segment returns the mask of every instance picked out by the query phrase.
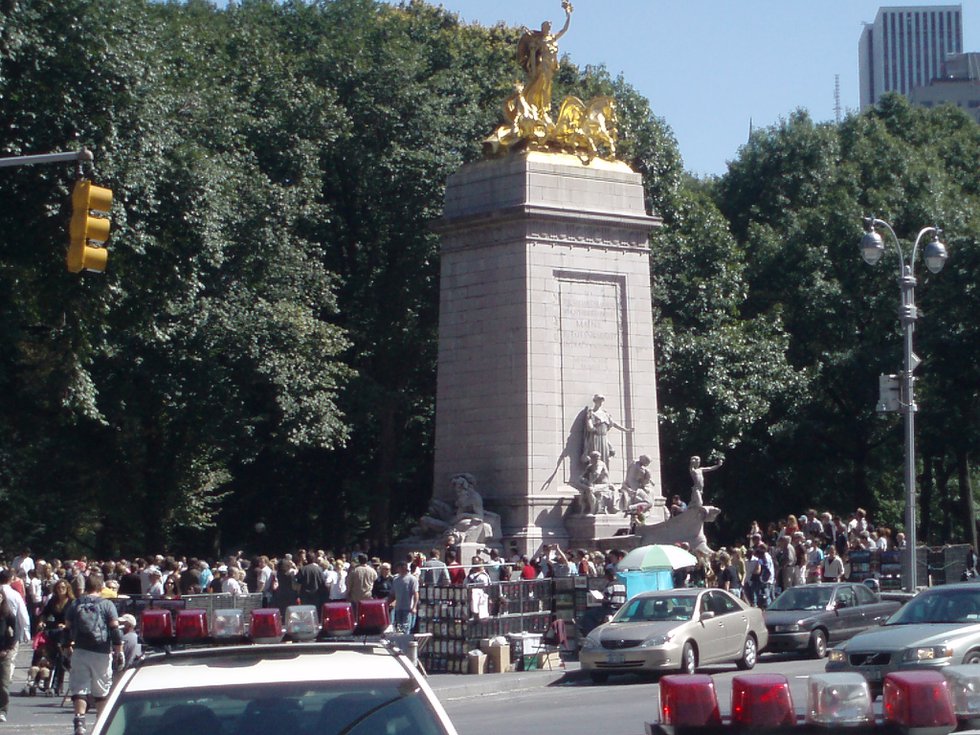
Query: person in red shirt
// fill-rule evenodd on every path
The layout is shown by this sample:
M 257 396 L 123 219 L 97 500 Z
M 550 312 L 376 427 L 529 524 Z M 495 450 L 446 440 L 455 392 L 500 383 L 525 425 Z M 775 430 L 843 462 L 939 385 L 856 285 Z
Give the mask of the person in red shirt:
M 447 550 L 445 556 L 446 564 L 449 573 L 450 583 L 455 586 L 462 586 L 466 577 L 466 570 L 457 559 L 456 554 L 453 550 Z
M 522 564 L 521 579 L 526 580 L 532 580 L 537 578 L 538 572 L 534 565 L 529 561 L 528 557 L 524 556 L 521 558 Z

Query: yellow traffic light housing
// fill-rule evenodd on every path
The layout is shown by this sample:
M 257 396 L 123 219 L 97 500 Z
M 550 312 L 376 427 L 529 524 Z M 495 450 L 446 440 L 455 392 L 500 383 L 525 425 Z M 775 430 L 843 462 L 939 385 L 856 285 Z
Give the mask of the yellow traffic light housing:
M 70 244 L 67 259 L 67 267 L 70 272 L 75 273 L 85 270 L 101 272 L 105 269 L 108 254 L 106 249 L 97 246 L 108 239 L 110 231 L 110 221 L 108 217 L 111 206 L 113 195 L 111 190 L 93 185 L 89 180 L 81 179 L 75 182 L 72 194 L 72 216 L 70 226 Z M 102 214 L 106 216 L 93 216 L 93 212 Z

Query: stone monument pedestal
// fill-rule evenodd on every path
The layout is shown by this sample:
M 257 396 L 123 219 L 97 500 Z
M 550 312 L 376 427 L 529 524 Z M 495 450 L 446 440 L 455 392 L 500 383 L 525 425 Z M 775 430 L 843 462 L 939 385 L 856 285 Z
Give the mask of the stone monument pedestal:
M 593 159 L 589 164 L 569 154 L 530 152 L 464 165 L 447 183 L 444 217 L 435 227 L 442 237 L 434 483 L 436 497 L 451 499 L 450 478 L 461 471 L 474 474 L 487 507 L 501 515 L 505 550 L 515 545 L 521 553 L 533 554 L 541 544 L 600 538 L 606 531 L 568 516 L 583 470 L 584 413 L 596 393 L 605 395 L 605 409 L 630 432 L 610 430 L 609 480 L 618 487 L 629 464 L 643 454 L 649 455 L 654 496 L 661 493 L 648 236 L 661 220 L 646 214 L 641 176 L 622 163 Z

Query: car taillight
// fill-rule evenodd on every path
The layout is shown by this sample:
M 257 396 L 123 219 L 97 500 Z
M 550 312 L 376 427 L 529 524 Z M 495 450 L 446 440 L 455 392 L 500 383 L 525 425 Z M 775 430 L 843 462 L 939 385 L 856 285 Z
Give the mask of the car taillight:
M 946 667 L 941 670 L 947 681 L 953 704 L 954 712 L 959 720 L 971 728 L 980 728 L 980 666 L 973 664 Z
M 178 611 L 175 623 L 177 642 L 185 642 L 198 641 L 208 637 L 208 624 L 206 611 L 201 609 L 191 609 Z
M 354 626 L 351 604 L 347 602 L 329 602 L 323 604 L 321 609 L 322 631 L 325 635 L 349 635 L 353 632 Z
M 211 630 L 212 637 L 216 640 L 228 642 L 241 640 L 244 636 L 245 632 L 244 615 L 242 609 L 216 609 L 212 615 Z
M 355 633 L 359 635 L 381 635 L 388 627 L 389 623 L 387 599 L 366 599 L 357 603 L 357 621 L 355 629 Z
M 933 729 L 947 733 L 957 726 L 957 721 L 948 685 L 943 674 L 935 670 L 922 670 L 920 671 L 899 671 L 886 674 L 883 685 L 883 713 L 885 722 L 898 725 L 909 730 L 915 729 L 927 732 Z
M 872 701 L 867 681 L 860 673 L 845 673 L 815 674 L 810 676 L 807 688 L 808 697 L 805 719 L 810 724 L 835 727 L 872 724 L 874 720 Z
M 776 727 L 796 724 L 795 712 L 787 678 L 779 674 L 748 674 L 734 677 L 732 683 L 732 724 L 744 727 Z
M 249 635 L 255 643 L 277 643 L 281 641 L 283 633 L 280 611 L 275 608 L 260 608 L 252 610 L 250 618 Z
M 166 609 L 146 609 L 141 616 L 141 629 L 143 640 L 152 645 L 158 645 L 172 642 L 174 633 L 173 628 L 171 611 Z
M 319 631 L 319 627 L 315 605 L 295 605 L 287 608 L 285 615 L 285 633 L 291 640 L 310 640 L 315 639 Z
M 700 674 L 663 676 L 660 680 L 661 723 L 665 725 L 702 727 L 709 726 L 718 726 L 722 723 L 713 679 L 709 676 Z

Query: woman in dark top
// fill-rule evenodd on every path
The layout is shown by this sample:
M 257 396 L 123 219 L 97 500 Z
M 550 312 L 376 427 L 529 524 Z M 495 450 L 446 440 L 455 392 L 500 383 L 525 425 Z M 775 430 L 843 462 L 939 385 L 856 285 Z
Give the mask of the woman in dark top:
M 9 688 L 11 683 L 17 644 L 16 629 L 17 624 L 16 617 L 1 588 L 0 591 L 0 722 L 6 722 L 9 699 Z
M 51 596 L 41 611 L 40 619 L 49 637 L 55 636 L 57 632 L 65 627 L 65 617 L 68 606 L 74 600 L 73 587 L 63 578 L 56 581 L 53 587 Z

